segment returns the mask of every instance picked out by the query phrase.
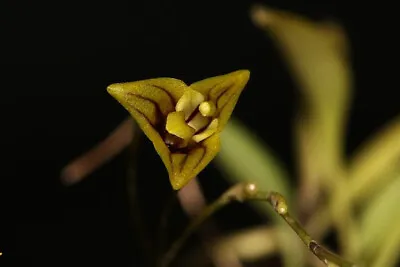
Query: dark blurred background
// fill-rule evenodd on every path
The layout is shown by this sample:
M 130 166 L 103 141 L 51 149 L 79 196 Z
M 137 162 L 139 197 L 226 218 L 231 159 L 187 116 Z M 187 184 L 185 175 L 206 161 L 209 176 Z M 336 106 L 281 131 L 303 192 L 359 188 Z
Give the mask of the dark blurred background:
M 85 152 L 108 135 L 128 114 L 106 91 L 106 86 L 114 82 L 131 81 L 164 76 L 179 78 L 188 83 L 240 69 L 250 69 L 251 79 L 241 97 L 234 114 L 263 139 L 284 162 L 295 177 L 292 146 L 291 119 L 296 107 L 297 90 L 277 49 L 267 36 L 253 25 L 249 17 L 249 8 L 256 1 L 114 1 L 89 3 L 55 2 L 48 3 L 7 1 L 2 25 L 4 97 L 11 93 L 12 98 L 2 97 L 7 133 L 11 127 L 12 138 L 2 140 L 11 147 L 16 160 L 8 176 L 17 188 L 3 205 L 11 212 L 0 216 L 4 226 L 2 232 L 0 266 L 48 264 L 60 266 L 84 263 L 92 266 L 103 263 L 119 266 L 141 266 L 143 257 L 129 219 L 129 207 L 126 190 L 126 151 L 77 185 L 67 189 L 59 183 L 59 172 L 71 159 Z M 377 129 L 400 112 L 398 77 L 398 47 L 395 7 L 383 2 L 359 3 L 344 1 L 286 1 L 261 1 L 267 5 L 300 13 L 315 19 L 335 19 L 344 25 L 351 43 L 351 55 L 355 78 L 355 94 L 349 120 L 346 150 L 350 153 Z M 140 144 L 137 171 L 144 206 L 151 220 L 156 220 L 165 198 L 171 191 L 164 167 L 148 140 L 144 138 Z M 209 199 L 215 199 L 228 185 L 212 164 L 202 174 L 200 180 Z M 257 216 L 242 208 L 243 215 L 235 219 L 237 225 L 223 225 L 232 228 L 258 222 Z M 235 215 L 231 207 L 218 217 L 223 222 L 230 222 Z

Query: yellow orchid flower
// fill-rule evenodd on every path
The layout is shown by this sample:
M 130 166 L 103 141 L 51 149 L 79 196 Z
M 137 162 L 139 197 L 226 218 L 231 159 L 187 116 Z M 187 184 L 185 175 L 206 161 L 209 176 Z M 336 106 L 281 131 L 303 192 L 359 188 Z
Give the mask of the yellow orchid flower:
M 205 79 L 194 83 L 188 86 L 183 81 L 172 78 L 158 78 L 139 81 L 113 84 L 107 87 L 107 91 L 131 114 L 143 131 L 152 142 L 166 167 L 173 190 L 178 190 L 184 186 L 193 178 L 206 167 L 209 162 L 216 156 L 220 147 L 220 133 L 231 115 L 241 92 L 247 83 L 251 72 L 247 70 L 239 70 L 231 73 Z

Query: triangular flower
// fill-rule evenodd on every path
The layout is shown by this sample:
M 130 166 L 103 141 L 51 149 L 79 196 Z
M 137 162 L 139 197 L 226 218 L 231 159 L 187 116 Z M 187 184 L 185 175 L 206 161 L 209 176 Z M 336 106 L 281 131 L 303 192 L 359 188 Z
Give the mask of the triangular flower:
M 241 92 L 244 88 L 249 78 L 250 73 L 246 70 L 240 70 L 228 74 L 214 77 L 199 81 L 188 86 L 183 81 L 171 78 L 158 78 L 132 82 L 111 84 L 106 90 L 131 114 L 145 134 L 151 140 L 167 169 L 172 187 L 176 190 L 180 189 L 206 167 L 219 151 L 220 143 L 219 135 L 232 113 Z

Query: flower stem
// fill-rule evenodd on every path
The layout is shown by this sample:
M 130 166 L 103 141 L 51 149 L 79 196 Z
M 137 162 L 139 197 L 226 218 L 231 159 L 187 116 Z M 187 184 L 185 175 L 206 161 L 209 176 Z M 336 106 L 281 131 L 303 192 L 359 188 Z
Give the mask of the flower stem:
M 218 210 L 232 202 L 235 201 L 241 202 L 254 200 L 265 201 L 269 203 L 273 207 L 274 211 L 284 219 L 289 226 L 293 229 L 310 251 L 328 266 L 356 267 L 354 264 L 329 251 L 317 243 L 304 229 L 297 220 L 294 219 L 289 213 L 286 201 L 282 195 L 276 192 L 264 192 L 258 191 L 257 186 L 252 183 L 240 183 L 230 188 L 215 201 L 209 205 L 195 218 L 192 221 L 184 231 L 180 237 L 174 242 L 161 260 L 160 267 L 167 267 L 174 259 L 184 244 L 194 231 L 207 219 Z

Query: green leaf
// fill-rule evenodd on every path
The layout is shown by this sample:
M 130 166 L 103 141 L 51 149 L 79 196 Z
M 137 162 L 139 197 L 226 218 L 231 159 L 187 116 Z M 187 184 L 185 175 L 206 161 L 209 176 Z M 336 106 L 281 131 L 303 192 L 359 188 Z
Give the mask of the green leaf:
M 352 191 L 353 198 L 358 202 L 362 202 L 366 200 L 374 193 L 380 190 L 386 183 L 390 183 L 394 176 L 389 173 L 400 169 L 400 116 L 398 116 L 383 129 L 376 133 L 374 137 L 363 145 L 352 158 L 349 168 L 350 187 Z
M 371 263 L 373 259 L 379 258 L 379 255 L 388 251 L 393 251 L 395 255 L 386 255 L 387 259 L 394 257 L 393 262 L 398 254 L 398 248 L 400 241 L 400 234 L 396 233 L 396 229 L 399 229 L 400 221 L 400 214 L 398 206 L 400 202 L 400 167 L 397 171 L 392 173 L 393 178 L 391 183 L 386 185 L 383 190 L 367 203 L 365 203 L 365 209 L 362 214 L 360 220 L 360 227 L 361 249 L 362 253 L 361 258 Z M 381 259 L 382 262 L 390 262 L 390 260 Z M 390 265 L 378 265 L 381 266 L 390 267 Z M 391 240 L 396 237 L 398 239 Z M 389 246 L 395 246 L 395 248 Z
M 347 39 L 340 25 L 329 22 L 321 22 L 313 21 L 301 15 L 257 5 L 252 9 L 252 17 L 254 22 L 260 29 L 264 30 L 275 43 L 281 53 L 298 85 L 303 98 L 302 105 L 303 109 L 299 110 L 296 122 L 296 137 L 301 179 L 312 185 L 318 185 L 321 181 L 329 188 L 339 179 L 337 170 L 341 169 L 345 125 L 351 92 L 352 75 L 347 56 Z M 307 195 L 315 195 L 314 191 Z M 318 187 L 314 190 L 318 191 Z

